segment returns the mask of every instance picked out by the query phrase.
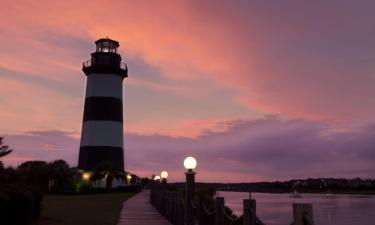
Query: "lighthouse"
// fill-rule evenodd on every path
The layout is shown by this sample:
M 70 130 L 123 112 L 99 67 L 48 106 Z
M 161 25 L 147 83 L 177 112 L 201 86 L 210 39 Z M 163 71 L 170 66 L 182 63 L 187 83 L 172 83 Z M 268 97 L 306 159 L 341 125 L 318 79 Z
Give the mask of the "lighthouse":
M 127 66 L 118 53 L 119 42 L 107 38 L 103 38 L 96 41 L 96 51 L 91 54 L 91 59 L 83 63 L 83 71 L 87 77 L 86 90 L 84 108 L 82 128 L 78 164 L 78 169 L 86 171 L 92 171 L 96 164 L 105 161 L 110 161 L 120 168 L 124 170 L 123 135 L 123 88 L 122 83 L 128 74 Z

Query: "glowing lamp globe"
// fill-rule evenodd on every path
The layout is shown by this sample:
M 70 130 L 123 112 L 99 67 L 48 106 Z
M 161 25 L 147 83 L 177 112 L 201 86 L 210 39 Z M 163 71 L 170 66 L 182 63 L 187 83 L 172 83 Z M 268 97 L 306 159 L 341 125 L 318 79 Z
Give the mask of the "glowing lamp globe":
M 131 180 L 132 177 L 131 174 L 127 174 L 127 179 L 130 180 Z
M 154 180 L 156 181 L 161 179 L 160 176 L 155 176 Z
M 195 158 L 193 157 L 187 157 L 186 159 L 185 157 L 184 164 L 185 169 L 190 170 L 194 170 L 196 168 L 197 164 L 197 162 Z
M 168 175 L 168 172 L 166 171 L 162 171 L 160 177 L 163 179 L 167 179 Z
M 82 175 L 83 180 L 88 181 L 90 178 L 90 173 L 86 172 L 85 171 Z

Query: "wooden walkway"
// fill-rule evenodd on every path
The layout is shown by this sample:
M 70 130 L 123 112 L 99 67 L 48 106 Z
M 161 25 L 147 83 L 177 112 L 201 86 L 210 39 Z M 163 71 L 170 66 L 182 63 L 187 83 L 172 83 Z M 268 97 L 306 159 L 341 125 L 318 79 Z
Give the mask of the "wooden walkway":
M 118 225 L 170 225 L 172 224 L 162 216 L 156 210 L 149 202 L 150 192 L 147 190 L 145 190 L 135 196 L 124 202 L 122 210 L 120 216 Z

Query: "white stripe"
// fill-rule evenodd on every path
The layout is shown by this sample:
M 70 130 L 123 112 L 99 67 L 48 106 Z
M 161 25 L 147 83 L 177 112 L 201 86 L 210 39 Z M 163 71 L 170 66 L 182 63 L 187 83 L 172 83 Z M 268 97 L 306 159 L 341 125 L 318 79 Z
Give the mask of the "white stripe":
M 113 97 L 122 99 L 122 80 L 121 76 L 113 74 L 90 74 L 87 78 L 86 97 L 92 97 L 96 96 L 105 97 Z
M 118 122 L 110 121 L 84 121 L 83 124 L 81 138 L 81 146 L 104 146 L 119 147 L 123 147 L 123 127 L 122 123 Z

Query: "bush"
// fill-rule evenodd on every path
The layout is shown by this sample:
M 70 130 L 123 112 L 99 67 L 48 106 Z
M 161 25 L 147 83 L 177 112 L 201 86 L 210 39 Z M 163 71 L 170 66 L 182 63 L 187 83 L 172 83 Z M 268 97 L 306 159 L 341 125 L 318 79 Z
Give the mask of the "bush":
M 34 208 L 32 214 L 32 218 L 34 219 L 38 218 L 41 214 L 42 204 L 43 196 L 43 192 L 38 188 L 34 186 L 23 184 L 16 184 L 20 187 L 26 189 L 31 192 L 34 198 Z
M 25 224 L 30 221 L 31 221 L 34 202 L 34 200 L 32 194 L 28 191 L 18 187 L 19 186 L 11 185 L 4 185 L 0 187 L 0 190 L 6 193 L 10 198 L 9 208 L 9 212 L 7 216 L 6 217 L 6 224 L 14 224 L 16 225 L 21 224 Z
M 0 207 L 5 207 L 4 210 L 6 213 L 0 217 L 1 224 L 5 224 L 20 225 L 27 224 L 40 215 L 42 200 L 42 195 L 41 191 L 34 187 L 28 185 L 20 184 L 7 184 L 5 185 L 0 185 L 0 193 L 3 193 L 0 196 Z
M 9 207 L 10 197 L 5 193 L 1 191 L 0 192 L 0 225 L 5 225 L 6 223 L 6 216 L 8 215 Z

